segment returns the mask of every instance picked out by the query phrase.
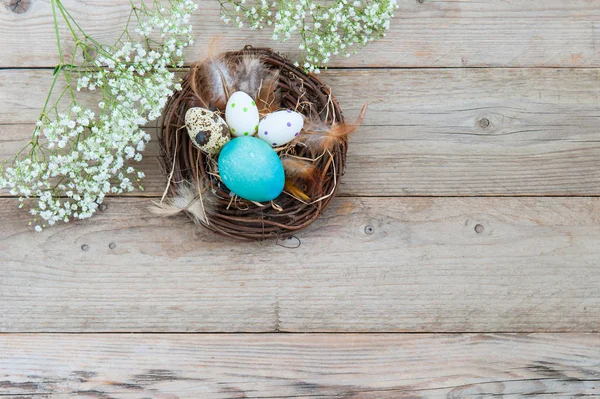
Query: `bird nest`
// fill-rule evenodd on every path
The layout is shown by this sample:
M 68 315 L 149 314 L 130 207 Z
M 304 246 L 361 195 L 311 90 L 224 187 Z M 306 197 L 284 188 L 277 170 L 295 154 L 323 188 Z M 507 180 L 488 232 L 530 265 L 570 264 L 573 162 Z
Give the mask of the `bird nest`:
M 182 89 L 173 95 L 166 106 L 160 127 L 159 140 L 161 147 L 160 159 L 168 181 L 162 201 L 184 212 L 197 223 L 217 234 L 245 240 L 261 240 L 273 238 L 287 238 L 310 225 L 319 217 L 334 198 L 344 171 L 347 147 L 347 134 L 338 134 L 319 154 L 306 143 L 317 136 L 304 133 L 284 147 L 275 149 L 280 157 L 309 166 L 312 175 L 311 182 L 303 180 L 302 173 L 286 172 L 286 185 L 283 193 L 276 199 L 263 203 L 252 202 L 238 197 L 227 189 L 219 176 L 216 158 L 202 153 L 192 142 L 186 131 L 185 116 L 188 109 L 198 105 L 198 82 L 207 81 L 201 75 L 205 70 L 200 62 L 193 65 L 183 80 Z M 258 57 L 265 68 L 276 77 L 273 88 L 278 94 L 278 106 L 301 113 L 307 120 L 325 126 L 344 126 L 342 112 L 329 87 L 314 75 L 308 74 L 281 55 L 269 49 L 246 47 L 240 51 L 224 53 L 218 57 L 228 65 L 240 64 L 245 57 Z

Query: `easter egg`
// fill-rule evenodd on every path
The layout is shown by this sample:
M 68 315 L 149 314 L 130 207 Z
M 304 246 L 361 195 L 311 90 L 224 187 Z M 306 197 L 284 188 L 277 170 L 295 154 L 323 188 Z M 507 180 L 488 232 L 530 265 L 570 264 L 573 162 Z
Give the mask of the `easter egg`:
M 225 114 L 225 118 L 230 128 L 232 134 L 237 137 L 254 135 L 257 131 L 259 119 L 259 113 L 255 102 L 249 95 L 239 90 L 231 95 L 227 103 Z
M 217 114 L 204 108 L 195 107 L 189 109 L 186 113 L 185 118 L 185 122 L 189 137 L 194 145 L 207 154 L 214 155 L 218 154 L 222 147 L 231 139 L 228 126 L 224 120 Z
M 302 115 L 296 112 L 289 110 L 282 110 L 266 115 L 260 122 L 258 132 L 258 137 L 273 147 L 284 145 L 293 140 L 300 132 L 304 125 L 304 119 Z
M 284 189 L 285 177 L 282 163 L 276 152 L 264 142 L 254 137 L 239 137 L 232 140 L 225 145 L 219 155 L 218 166 L 221 179 L 228 189 L 240 197 L 251 201 L 262 202 L 273 200 L 279 196 Z

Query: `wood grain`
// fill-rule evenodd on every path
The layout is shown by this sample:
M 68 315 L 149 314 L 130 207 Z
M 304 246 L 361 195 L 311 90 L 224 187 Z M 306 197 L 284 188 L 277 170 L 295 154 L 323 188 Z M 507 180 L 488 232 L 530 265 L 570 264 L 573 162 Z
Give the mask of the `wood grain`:
M 323 77 L 340 100 L 349 120 L 355 117 L 364 102 L 371 103 L 365 124 L 353 138 L 341 196 L 311 228 L 289 241 L 240 244 L 207 235 L 184 218 L 158 219 L 147 213 L 151 198 L 109 198 L 106 209 L 90 221 L 58 226 L 35 235 L 27 226 L 27 212 L 18 212 L 16 198 L 0 198 L 0 378 L 0 398 L 294 398 L 374 398 L 598 397 L 600 389 L 600 335 L 581 332 L 600 332 L 600 197 L 600 86 L 600 69 L 600 41 L 600 9 L 594 0 L 490 0 L 484 1 L 403 1 L 388 36 L 352 57 L 335 59 Z M 50 84 L 51 70 L 58 62 L 49 1 L 4 1 L 0 2 L 0 69 L 0 84 L 0 159 L 8 158 L 27 141 Z M 212 36 L 221 35 L 222 50 L 238 49 L 247 44 L 272 46 L 296 59 L 298 41 L 281 44 L 270 41 L 268 33 L 226 28 L 219 22 L 217 0 L 199 0 L 200 10 L 193 18 L 197 41 L 187 54 L 189 61 L 205 57 Z M 103 42 L 113 41 L 128 17 L 129 3 L 119 0 L 63 0 L 89 33 Z M 158 146 L 153 141 L 140 168 L 147 173 L 145 197 L 161 195 L 165 184 L 157 162 Z M 177 334 L 186 332 L 373 332 L 369 334 Z M 510 332 L 564 332 L 559 334 L 442 334 L 485 331 Z M 440 334 L 378 334 L 374 332 L 436 332 Z M 74 47 L 62 29 L 66 53 Z M 461 196 L 512 196 L 507 198 L 465 198 Z M 169 334 L 117 334 L 131 332 L 165 332 Z M 26 334 L 22 332 L 77 333 L 71 334 Z M 22 67 L 46 67 L 50 70 L 27 70 Z M 513 196 L 559 196 L 527 199 Z
M 415 335 L 323 335 L 319 334 L 301 335 L 289 334 L 261 335 L 36 335 L 0 335 L 0 397 L 69 398 L 73 397 L 142 399 L 147 398 L 339 398 L 383 399 L 400 398 L 442 398 L 598 397 L 600 370 L 600 335 L 557 334 L 505 335 L 501 334 Z
M 599 43 L 600 39 L 600 10 L 594 0 L 533 0 L 525 2 L 518 0 L 488 0 L 484 2 L 423 0 L 425 1 L 399 1 L 400 7 L 386 38 L 370 45 L 358 54 L 349 58 L 335 58 L 330 65 L 340 67 L 481 67 L 600 67 Z M 12 11 L 9 0 L 4 0 L 0 5 L 0 67 L 25 67 L 54 66 L 59 62 L 56 48 L 50 1 L 26 1 L 30 5 L 21 8 L 19 13 Z M 247 44 L 258 46 L 271 46 L 294 57 L 298 55 L 296 40 L 281 44 L 269 40 L 270 33 L 224 26 L 219 19 L 219 6 L 216 0 L 198 0 L 199 8 L 192 20 L 197 43 L 188 51 L 188 60 L 205 56 L 210 39 L 217 34 L 222 36 L 223 49 L 238 49 Z M 63 0 L 66 6 L 90 35 L 104 43 L 112 43 L 125 26 L 130 10 L 129 3 L 119 0 L 107 0 L 100 3 L 92 0 Z M 74 46 L 63 28 L 63 41 L 67 54 Z
M 184 218 L 158 219 L 148 214 L 149 199 L 109 199 L 107 209 L 90 221 L 53 227 L 38 235 L 26 227 L 27 213 L 15 211 L 16 199 L 0 199 L 0 218 L 5 226 L 0 231 L 0 332 L 190 332 L 275 331 L 308 332 L 368 331 L 375 332 L 520 332 L 543 331 L 584 332 L 600 331 L 600 246 L 600 198 L 339 198 L 312 227 L 285 242 L 239 243 L 206 235 Z
M 342 195 L 368 196 L 377 195 L 393 196 L 450 195 L 600 195 L 600 70 L 584 69 L 483 69 L 455 70 L 343 70 L 329 71 L 323 74 L 325 81 L 332 86 L 349 120 L 354 119 L 363 103 L 370 103 L 364 126 L 352 137 L 346 175 L 341 190 Z M 9 158 L 30 138 L 32 121 L 36 119 L 45 98 L 38 94 L 48 89 L 51 71 L 25 70 L 0 70 L 0 159 Z M 149 147 L 142 168 L 146 174 L 145 195 L 161 195 L 164 189 L 164 176 L 158 167 L 157 156 L 158 147 L 155 142 Z

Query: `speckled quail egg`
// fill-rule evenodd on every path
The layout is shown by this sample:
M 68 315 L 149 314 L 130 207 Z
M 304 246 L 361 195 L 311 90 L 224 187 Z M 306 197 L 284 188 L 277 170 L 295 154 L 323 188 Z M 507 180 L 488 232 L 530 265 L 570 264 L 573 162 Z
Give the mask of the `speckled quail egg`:
M 203 152 L 210 155 L 217 155 L 225 144 L 231 139 L 231 136 L 229 128 L 225 121 L 217 114 L 207 109 L 197 107 L 188 109 L 186 113 L 185 118 L 185 122 L 189 136 L 193 144 Z

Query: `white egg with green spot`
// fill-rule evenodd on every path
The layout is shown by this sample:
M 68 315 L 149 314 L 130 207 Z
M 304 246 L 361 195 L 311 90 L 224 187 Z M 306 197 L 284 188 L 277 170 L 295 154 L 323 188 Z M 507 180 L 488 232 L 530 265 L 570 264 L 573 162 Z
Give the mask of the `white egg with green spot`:
M 231 95 L 227 103 L 225 114 L 226 121 L 230 128 L 232 135 L 237 137 L 246 136 L 251 136 L 255 134 L 258 128 L 259 120 L 259 113 L 255 102 L 249 95 L 239 90 Z

